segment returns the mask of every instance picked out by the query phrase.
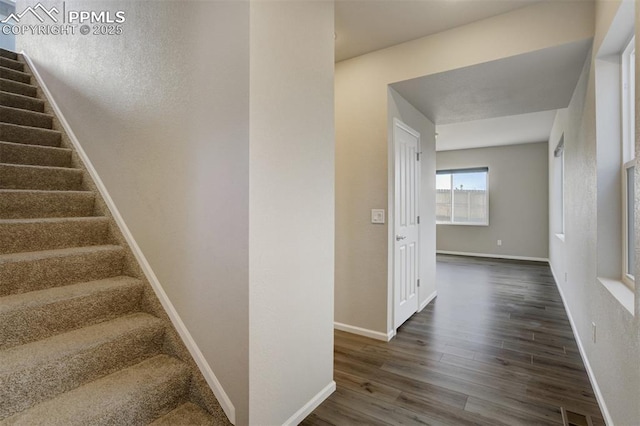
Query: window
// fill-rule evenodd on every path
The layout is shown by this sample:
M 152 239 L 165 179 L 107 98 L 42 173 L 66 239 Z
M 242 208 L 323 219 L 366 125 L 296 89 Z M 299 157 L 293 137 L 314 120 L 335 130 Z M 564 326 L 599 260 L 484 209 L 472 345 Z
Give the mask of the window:
M 627 281 L 627 285 L 633 285 L 635 270 L 635 234 L 634 195 L 635 187 L 634 183 L 635 167 L 632 165 L 624 169 L 626 176 L 624 180 L 625 184 L 623 198 L 625 199 L 624 220 L 623 224 L 625 240 L 624 248 L 623 281 Z
M 488 225 L 488 167 L 481 168 L 448 170 L 441 170 L 436 172 L 436 223 L 441 224 L 480 225 Z
M 564 171 L 565 167 L 564 166 L 565 162 L 564 158 L 564 150 L 562 150 L 559 161 L 560 173 L 560 216 L 561 214 L 560 222 L 560 226 L 561 230 L 560 234 L 564 235 L 565 231 L 564 193 L 565 172 Z
M 563 238 L 565 231 L 564 195 L 565 166 L 564 153 L 564 134 L 563 134 L 554 152 L 555 162 L 555 168 L 556 174 L 554 178 L 555 186 L 556 207 L 555 208 L 555 223 L 553 224 L 556 234 L 561 238 Z
M 633 38 L 635 32 L 636 0 L 622 0 L 608 30 L 595 54 L 595 93 L 597 210 L 596 220 L 597 238 L 596 267 L 598 280 L 625 309 L 633 315 L 636 302 L 634 297 L 635 245 L 634 207 L 635 201 L 635 151 L 634 147 L 635 119 L 634 93 L 635 89 L 635 42 Z
M 622 53 L 621 57 L 622 79 L 621 90 L 622 108 L 622 180 L 623 244 L 623 261 L 622 280 L 632 288 L 634 284 L 635 264 L 635 217 L 634 213 L 635 197 L 635 187 L 634 183 L 635 171 L 635 38 L 632 38 Z
M 11 32 L 11 28 L 13 24 L 13 21 L 4 24 L 0 23 L 0 48 L 11 50 L 15 50 L 15 35 Z M 10 0 L 0 0 L 0 21 L 8 17 L 10 14 L 15 12 L 15 2 Z

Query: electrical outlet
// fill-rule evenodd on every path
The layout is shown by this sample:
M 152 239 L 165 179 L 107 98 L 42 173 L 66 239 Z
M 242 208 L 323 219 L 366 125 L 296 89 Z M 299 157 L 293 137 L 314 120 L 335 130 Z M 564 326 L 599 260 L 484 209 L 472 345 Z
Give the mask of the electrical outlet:
M 502 246 L 502 240 L 498 239 L 500 240 L 497 240 L 497 246 Z
M 592 337 L 593 343 L 596 343 L 596 323 L 594 322 L 592 322 Z

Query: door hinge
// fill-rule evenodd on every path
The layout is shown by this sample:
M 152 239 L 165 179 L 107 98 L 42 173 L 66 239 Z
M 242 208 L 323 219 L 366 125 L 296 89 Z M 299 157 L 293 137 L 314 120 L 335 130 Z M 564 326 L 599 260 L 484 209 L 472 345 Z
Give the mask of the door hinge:
M 417 279 L 417 287 L 420 287 L 420 279 Z
M 420 216 L 417 216 L 417 224 L 420 224 Z
M 416 155 L 416 160 L 419 161 L 420 161 L 420 157 L 421 153 L 419 152 L 417 152 Z

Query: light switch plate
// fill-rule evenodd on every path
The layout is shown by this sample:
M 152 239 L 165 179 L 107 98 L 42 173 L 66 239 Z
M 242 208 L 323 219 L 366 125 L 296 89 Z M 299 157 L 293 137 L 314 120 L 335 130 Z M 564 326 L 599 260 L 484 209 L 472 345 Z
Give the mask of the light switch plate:
M 383 209 L 372 209 L 371 212 L 371 223 L 376 224 L 384 224 L 385 222 L 385 210 Z

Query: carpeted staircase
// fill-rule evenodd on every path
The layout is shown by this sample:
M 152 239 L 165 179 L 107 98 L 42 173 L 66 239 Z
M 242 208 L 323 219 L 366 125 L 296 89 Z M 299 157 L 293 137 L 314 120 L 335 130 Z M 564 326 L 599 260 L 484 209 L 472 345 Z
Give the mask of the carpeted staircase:
M 0 49 L 0 425 L 207 425 L 228 424 L 227 419 L 154 294 L 84 166 L 81 162 L 22 57 L 14 53 Z

